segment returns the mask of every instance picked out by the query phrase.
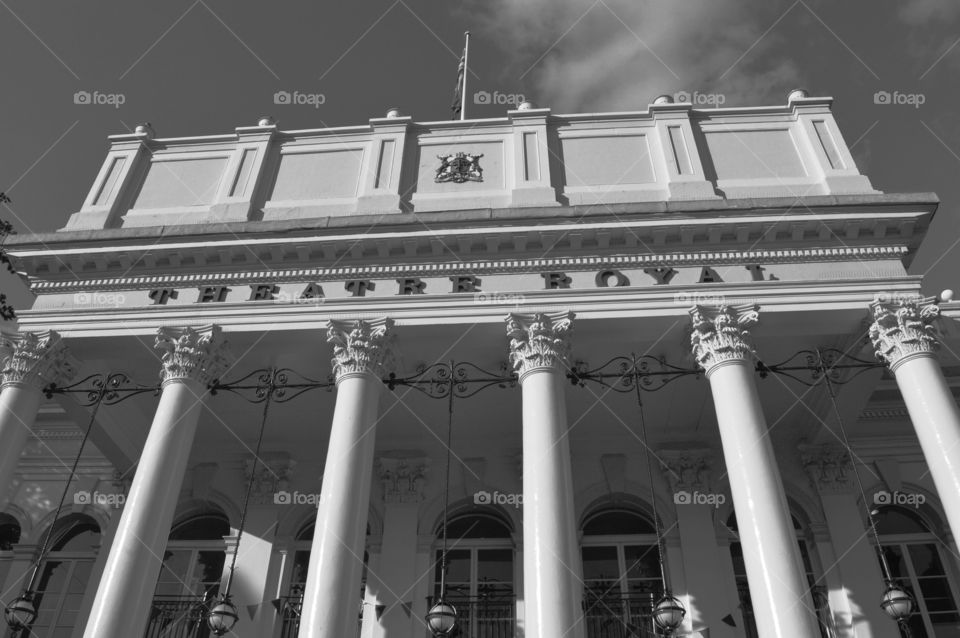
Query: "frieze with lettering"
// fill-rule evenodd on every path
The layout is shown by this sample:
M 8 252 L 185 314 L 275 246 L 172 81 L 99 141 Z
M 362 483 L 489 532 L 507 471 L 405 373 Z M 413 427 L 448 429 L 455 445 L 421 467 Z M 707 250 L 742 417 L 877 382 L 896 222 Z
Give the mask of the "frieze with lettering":
M 676 289 L 677 303 L 705 297 L 744 293 L 713 293 L 712 287 L 718 285 L 725 291 L 731 286 L 774 285 L 778 282 L 802 281 L 823 282 L 861 275 L 856 270 L 891 273 L 891 267 L 879 261 L 867 262 L 824 262 L 661 265 L 611 266 L 592 270 L 560 268 L 514 272 L 488 268 L 475 272 L 411 267 L 409 274 L 400 269 L 391 269 L 381 275 L 376 271 L 357 271 L 354 277 L 311 279 L 308 272 L 303 280 L 288 275 L 271 280 L 268 273 L 259 279 L 251 273 L 240 276 L 221 275 L 224 279 L 190 284 L 167 280 L 153 288 L 112 286 L 96 291 L 40 295 L 37 307 L 125 307 L 233 304 L 322 304 L 338 301 L 363 302 L 368 299 L 448 297 L 454 304 L 459 297 L 480 299 L 485 303 L 499 303 L 505 300 L 530 300 L 545 293 L 563 295 L 565 291 L 621 293 L 628 291 Z M 110 290 L 110 295 L 93 294 Z

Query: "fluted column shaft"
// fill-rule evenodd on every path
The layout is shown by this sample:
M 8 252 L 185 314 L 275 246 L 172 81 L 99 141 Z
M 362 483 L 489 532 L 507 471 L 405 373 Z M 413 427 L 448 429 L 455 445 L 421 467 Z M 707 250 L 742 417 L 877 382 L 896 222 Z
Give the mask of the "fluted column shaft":
M 84 638 L 116 638 L 142 635 L 149 617 L 154 593 L 208 384 L 225 370 L 227 361 L 224 341 L 217 327 L 210 327 L 200 330 L 160 329 L 156 346 L 163 351 L 162 392 L 108 557 L 84 634 Z
M 874 321 L 870 328 L 870 336 L 879 359 L 888 364 L 894 375 L 908 411 L 943 507 L 954 538 L 960 538 L 960 410 L 947 384 L 935 355 L 935 349 L 939 346 L 933 322 L 940 314 L 933 298 L 911 300 L 904 300 L 897 303 L 875 303 L 870 306 Z
M 563 388 L 564 372 L 569 365 L 569 335 L 573 313 L 560 313 L 550 315 L 511 315 L 508 319 L 511 364 L 519 376 L 522 388 L 523 452 L 523 511 L 525 635 L 529 638 L 582 638 L 584 631 L 582 621 L 582 567 L 579 553 L 573 501 L 573 484 L 567 421 Z
M 334 344 L 333 366 L 337 381 L 337 395 L 305 588 L 299 638 L 342 638 L 356 634 L 357 613 L 363 564 L 364 545 L 374 459 L 375 429 L 383 384 L 381 378 L 391 361 L 392 339 L 392 320 L 383 319 L 376 321 L 330 322 L 327 339 Z
M 756 308 L 737 308 L 724 306 L 719 308 L 697 307 L 691 311 L 693 322 L 692 344 L 695 357 L 709 380 L 714 401 L 725 461 L 756 621 L 761 638 L 813 638 L 819 635 L 818 625 L 809 594 L 782 482 L 755 384 L 751 350 L 745 342 L 745 326 L 757 320 Z
M 76 364 L 60 336 L 53 331 L 39 333 L 27 333 L 3 339 L 4 361 L 3 368 L 0 372 L 0 390 L 0 508 L 4 504 L 21 455 L 33 426 L 41 403 L 43 388 L 51 383 L 64 384 L 75 376 Z

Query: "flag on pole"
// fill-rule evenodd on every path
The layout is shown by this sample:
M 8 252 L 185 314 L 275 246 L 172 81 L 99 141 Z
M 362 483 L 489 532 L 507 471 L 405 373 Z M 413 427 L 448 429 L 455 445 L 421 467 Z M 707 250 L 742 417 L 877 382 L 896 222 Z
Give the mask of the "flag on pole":
M 466 47 L 459 61 L 457 83 L 455 89 L 454 98 L 451 107 L 453 114 L 452 119 L 459 119 L 462 108 L 463 89 L 466 70 Z

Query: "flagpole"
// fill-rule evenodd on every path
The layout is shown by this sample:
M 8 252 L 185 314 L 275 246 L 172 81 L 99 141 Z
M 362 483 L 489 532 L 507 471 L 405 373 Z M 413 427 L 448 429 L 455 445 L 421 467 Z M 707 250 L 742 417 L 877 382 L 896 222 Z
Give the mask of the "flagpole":
M 468 62 L 468 55 L 470 32 L 466 30 L 465 35 L 464 60 L 464 73 L 462 86 L 461 103 L 460 120 L 465 120 L 467 92 L 466 88 L 467 84 Z

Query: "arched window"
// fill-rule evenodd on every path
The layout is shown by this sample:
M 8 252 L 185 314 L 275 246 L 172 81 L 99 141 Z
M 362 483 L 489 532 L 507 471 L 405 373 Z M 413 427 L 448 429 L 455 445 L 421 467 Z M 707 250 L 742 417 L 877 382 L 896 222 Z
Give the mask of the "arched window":
M 214 599 L 219 590 L 225 559 L 225 537 L 231 535 L 231 528 L 228 518 L 221 512 L 206 512 L 191 516 L 175 524 L 170 534 L 155 592 L 151 617 L 146 636 L 172 636 L 189 635 L 181 632 L 190 631 L 191 638 L 206 638 L 211 634 L 203 619 L 205 611 L 204 602 Z
M 583 537 L 581 549 L 585 598 L 585 617 L 587 636 L 645 635 L 643 631 L 650 628 L 651 610 L 655 597 L 661 594 L 662 585 L 655 529 L 651 518 L 638 510 L 622 507 L 605 507 L 588 514 L 582 526 Z
M 57 522 L 51 537 L 50 550 L 42 568 L 37 588 L 37 603 L 38 615 L 29 635 L 41 638 L 57 638 L 70 635 L 79 622 L 78 616 L 100 542 L 100 529 L 95 520 L 85 515 L 75 514 L 64 517 Z
M 460 634 L 472 638 L 505 638 L 513 635 L 516 609 L 514 582 L 514 552 L 511 527 L 496 510 L 481 509 L 450 517 L 447 527 L 447 556 L 446 599 L 458 609 L 459 617 Z M 443 522 L 436 528 L 434 588 L 434 599 L 440 595 Z
M 803 536 L 803 528 L 797 517 L 791 516 L 793 527 L 797 537 L 798 546 L 811 596 L 816 610 L 822 638 L 830 637 L 829 623 L 830 613 L 827 604 L 827 599 L 822 586 L 818 586 L 818 580 L 807 544 Z M 730 550 L 740 603 L 740 607 L 744 621 L 747 638 L 758 638 L 758 633 L 754 616 L 741 543 L 737 540 L 730 542 Z M 738 531 L 736 518 L 733 512 L 727 521 L 726 526 L 734 535 Z
M 916 511 L 897 506 L 880 507 L 875 519 L 882 549 L 896 582 L 914 596 L 917 608 L 910 621 L 913 638 L 939 638 L 960 636 L 960 614 L 958 608 L 957 590 L 944 568 L 944 559 L 938 541 L 926 523 Z
M 21 531 L 20 525 L 14 517 L 8 514 L 0 514 L 0 551 L 12 551 L 14 545 L 19 542 Z

